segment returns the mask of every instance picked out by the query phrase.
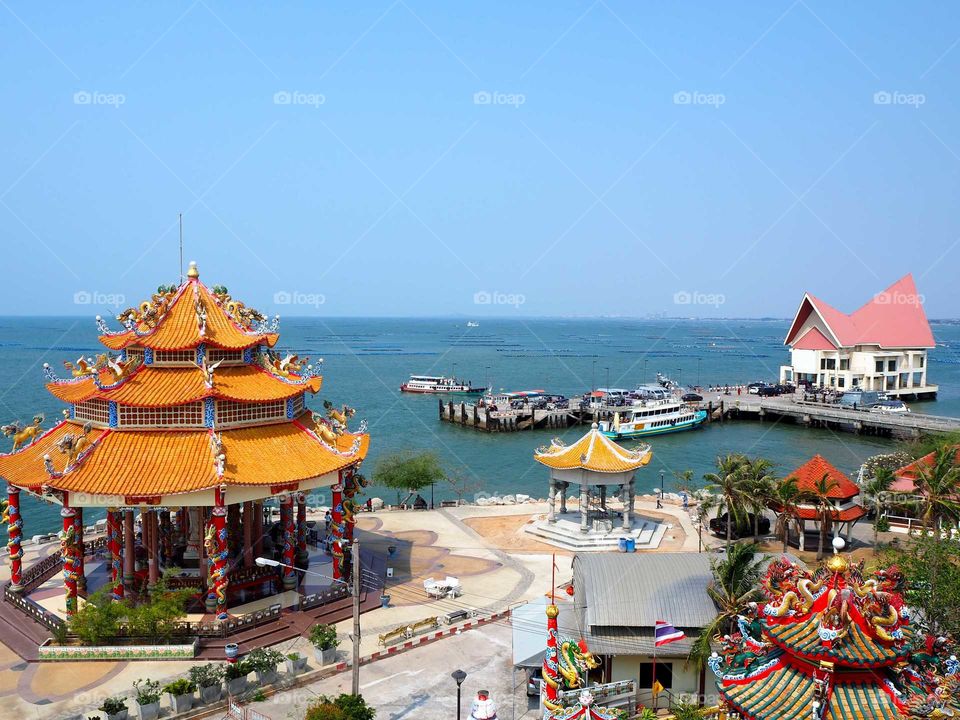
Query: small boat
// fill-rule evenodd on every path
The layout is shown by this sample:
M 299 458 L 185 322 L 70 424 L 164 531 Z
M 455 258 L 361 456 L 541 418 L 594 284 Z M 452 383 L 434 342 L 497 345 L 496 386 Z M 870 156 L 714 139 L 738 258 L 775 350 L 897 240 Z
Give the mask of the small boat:
M 707 420 L 707 411 L 694 408 L 683 402 L 673 399 L 647 401 L 626 407 L 621 411 L 615 412 L 612 420 L 598 422 L 598 428 L 605 436 L 615 440 L 656 435 L 695 429 Z
M 473 387 L 469 381 L 464 381 L 458 378 L 450 378 L 443 376 L 412 375 L 406 383 L 401 384 L 400 388 L 401 392 L 416 393 L 450 394 L 457 395 L 480 395 L 487 389 L 483 387 Z
M 898 414 L 911 412 L 909 407 L 901 400 L 894 399 L 883 400 L 871 406 L 870 411 L 875 413 L 888 414 Z
M 466 327 L 473 328 L 479 327 L 480 326 L 479 322 L 473 321 L 469 321 L 466 323 Z

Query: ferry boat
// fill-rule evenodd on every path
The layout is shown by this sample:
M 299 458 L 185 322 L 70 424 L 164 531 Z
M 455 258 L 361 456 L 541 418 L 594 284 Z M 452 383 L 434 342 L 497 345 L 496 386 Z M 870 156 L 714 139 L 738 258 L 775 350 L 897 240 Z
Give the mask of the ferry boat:
M 483 387 L 473 387 L 469 381 L 464 381 L 458 378 L 450 378 L 443 376 L 412 375 L 406 383 L 401 384 L 400 388 L 401 392 L 465 395 L 480 395 L 487 389 Z
M 466 323 L 466 327 L 471 328 L 475 328 L 480 326 L 479 322 L 473 321 L 469 321 Z
M 598 428 L 605 436 L 615 440 L 620 439 L 641 437 L 690 430 L 698 427 L 707 420 L 707 411 L 693 408 L 678 400 L 667 399 L 642 402 L 626 407 L 621 411 L 615 412 L 612 421 L 602 421 L 598 423 Z

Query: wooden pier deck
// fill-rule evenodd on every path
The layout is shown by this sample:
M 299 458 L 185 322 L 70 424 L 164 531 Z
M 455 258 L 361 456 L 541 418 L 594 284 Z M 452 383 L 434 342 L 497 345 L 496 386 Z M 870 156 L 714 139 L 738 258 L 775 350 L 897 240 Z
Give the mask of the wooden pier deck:
M 915 437 L 924 433 L 933 434 L 960 431 L 960 418 L 932 415 L 920 413 L 886 414 L 798 400 L 793 397 L 760 397 L 753 395 L 723 395 L 710 393 L 699 406 L 708 412 L 708 422 L 723 422 L 736 420 L 785 421 L 802 426 L 898 438 Z M 582 406 L 579 398 L 571 398 L 569 409 L 521 409 L 495 410 L 470 403 L 439 400 L 439 420 L 487 432 L 514 432 L 528 430 L 561 428 L 611 419 L 615 413 L 627 409 L 622 406 Z

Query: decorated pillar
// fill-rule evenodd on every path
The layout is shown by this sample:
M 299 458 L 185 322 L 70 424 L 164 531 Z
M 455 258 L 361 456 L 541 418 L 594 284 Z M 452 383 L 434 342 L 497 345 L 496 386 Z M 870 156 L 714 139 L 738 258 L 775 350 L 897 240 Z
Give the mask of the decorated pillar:
M 7 484 L 7 507 L 4 513 L 4 520 L 7 524 L 11 579 L 10 589 L 14 591 L 22 590 L 22 559 L 23 555 L 22 542 L 22 517 L 20 511 L 20 488 Z
M 83 520 L 83 507 L 75 508 L 74 523 L 76 533 L 77 551 L 75 559 L 78 590 L 84 592 L 86 591 L 85 563 L 84 560 L 85 550 L 83 538 L 84 521 Z
M 152 593 L 159 579 L 159 537 L 159 529 L 158 516 L 155 509 L 144 510 L 142 515 L 144 530 L 144 536 L 148 559 L 148 592 Z
M 563 514 L 567 513 L 567 507 L 566 503 L 567 499 L 567 491 L 570 483 L 564 482 L 559 483 L 560 501 L 560 513 Z
M 331 547 L 331 553 L 333 560 L 333 579 L 338 580 L 344 580 L 344 557 L 343 536 L 344 532 L 343 513 L 343 485 L 338 483 L 331 488 L 332 494 L 331 519 L 330 533 L 332 538 Z
M 228 511 L 224 503 L 225 492 L 222 485 L 215 492 L 215 505 L 212 512 L 212 517 L 206 533 L 204 546 L 212 565 L 210 573 L 210 581 L 206 604 L 208 610 L 217 614 L 217 619 L 222 621 L 228 619 L 226 593 L 228 585 L 228 546 L 227 517 Z
M 559 609 L 555 604 L 549 604 L 546 609 L 548 635 L 547 640 L 547 646 L 543 661 L 542 674 L 543 680 L 540 695 L 545 717 L 560 706 L 559 699 L 558 637 L 558 619 Z
M 203 524 L 202 514 L 201 516 L 202 509 L 197 506 L 188 508 L 186 546 L 184 553 L 184 561 L 196 561 L 199 563 L 201 548 L 201 541 L 200 537 Z
M 240 553 L 240 548 L 238 544 L 241 540 L 240 525 L 240 503 L 234 503 L 227 506 L 228 513 L 227 517 L 228 539 L 228 547 L 231 557 L 235 557 Z
M 555 509 L 557 489 L 556 484 L 556 480 L 551 476 L 549 480 L 548 509 L 548 522 L 552 523 L 556 523 L 556 513 Z
M 263 504 L 260 500 L 254 503 L 253 521 L 255 522 L 254 528 L 253 551 L 254 558 L 263 556 L 264 519 Z
M 295 588 L 297 584 L 297 576 L 293 566 L 295 561 L 296 530 L 294 521 L 293 494 L 285 493 L 282 497 L 280 505 L 281 513 L 281 526 L 283 533 L 283 548 L 281 562 L 285 565 L 282 569 L 282 580 L 284 589 L 289 590 Z
M 589 500 L 589 485 L 585 483 L 580 483 L 580 502 L 579 500 L 581 520 L 580 525 L 580 530 L 583 534 L 588 532 Z
M 359 510 L 360 504 L 355 498 L 357 494 L 362 492 L 362 488 L 367 484 L 360 472 L 356 472 L 355 468 L 350 468 L 343 476 L 344 480 L 343 487 L 343 530 L 344 545 L 349 547 L 353 541 L 356 523 L 356 514 Z M 344 579 L 349 579 L 351 572 L 352 553 L 344 552 L 343 570 Z
M 599 485 L 599 498 L 600 506 L 601 510 L 606 511 L 607 509 L 607 489 L 606 485 Z
M 244 568 L 249 568 L 254 566 L 253 535 L 256 525 L 256 520 L 254 516 L 254 510 L 255 504 L 251 501 L 247 501 L 243 503 L 242 517 L 243 533 L 243 547 L 242 551 Z
M 61 512 L 63 524 L 63 529 L 60 535 L 65 594 L 65 607 L 67 618 L 73 617 L 77 610 L 77 561 L 76 557 L 78 548 L 75 519 L 76 510 L 66 505 L 66 497 Z
M 169 567 L 173 565 L 173 533 L 171 515 L 171 511 L 167 509 L 160 513 L 160 538 L 161 556 L 165 567 Z
M 123 565 L 124 569 L 123 576 L 124 585 L 129 592 L 134 589 L 135 570 L 135 539 L 133 510 L 128 509 L 124 511 L 123 544 Z
M 108 584 L 110 588 L 111 596 L 114 600 L 121 600 L 124 596 L 122 561 L 122 527 L 119 512 L 115 507 L 107 509 L 107 544 L 110 561 L 109 579 Z
M 298 566 L 306 567 L 309 560 L 309 556 L 307 546 L 306 495 L 301 492 L 297 494 L 296 521 L 296 562 Z

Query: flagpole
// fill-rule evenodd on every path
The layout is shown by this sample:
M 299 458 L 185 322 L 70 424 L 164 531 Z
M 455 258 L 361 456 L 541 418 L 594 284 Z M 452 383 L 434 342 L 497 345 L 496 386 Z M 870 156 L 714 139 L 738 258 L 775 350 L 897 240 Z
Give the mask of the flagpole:
M 658 696 L 656 690 L 656 661 L 657 657 L 656 653 L 657 649 L 656 630 L 656 625 L 654 631 L 654 641 L 652 669 L 652 678 L 651 689 L 653 704 L 653 710 L 656 712 L 658 708 Z

